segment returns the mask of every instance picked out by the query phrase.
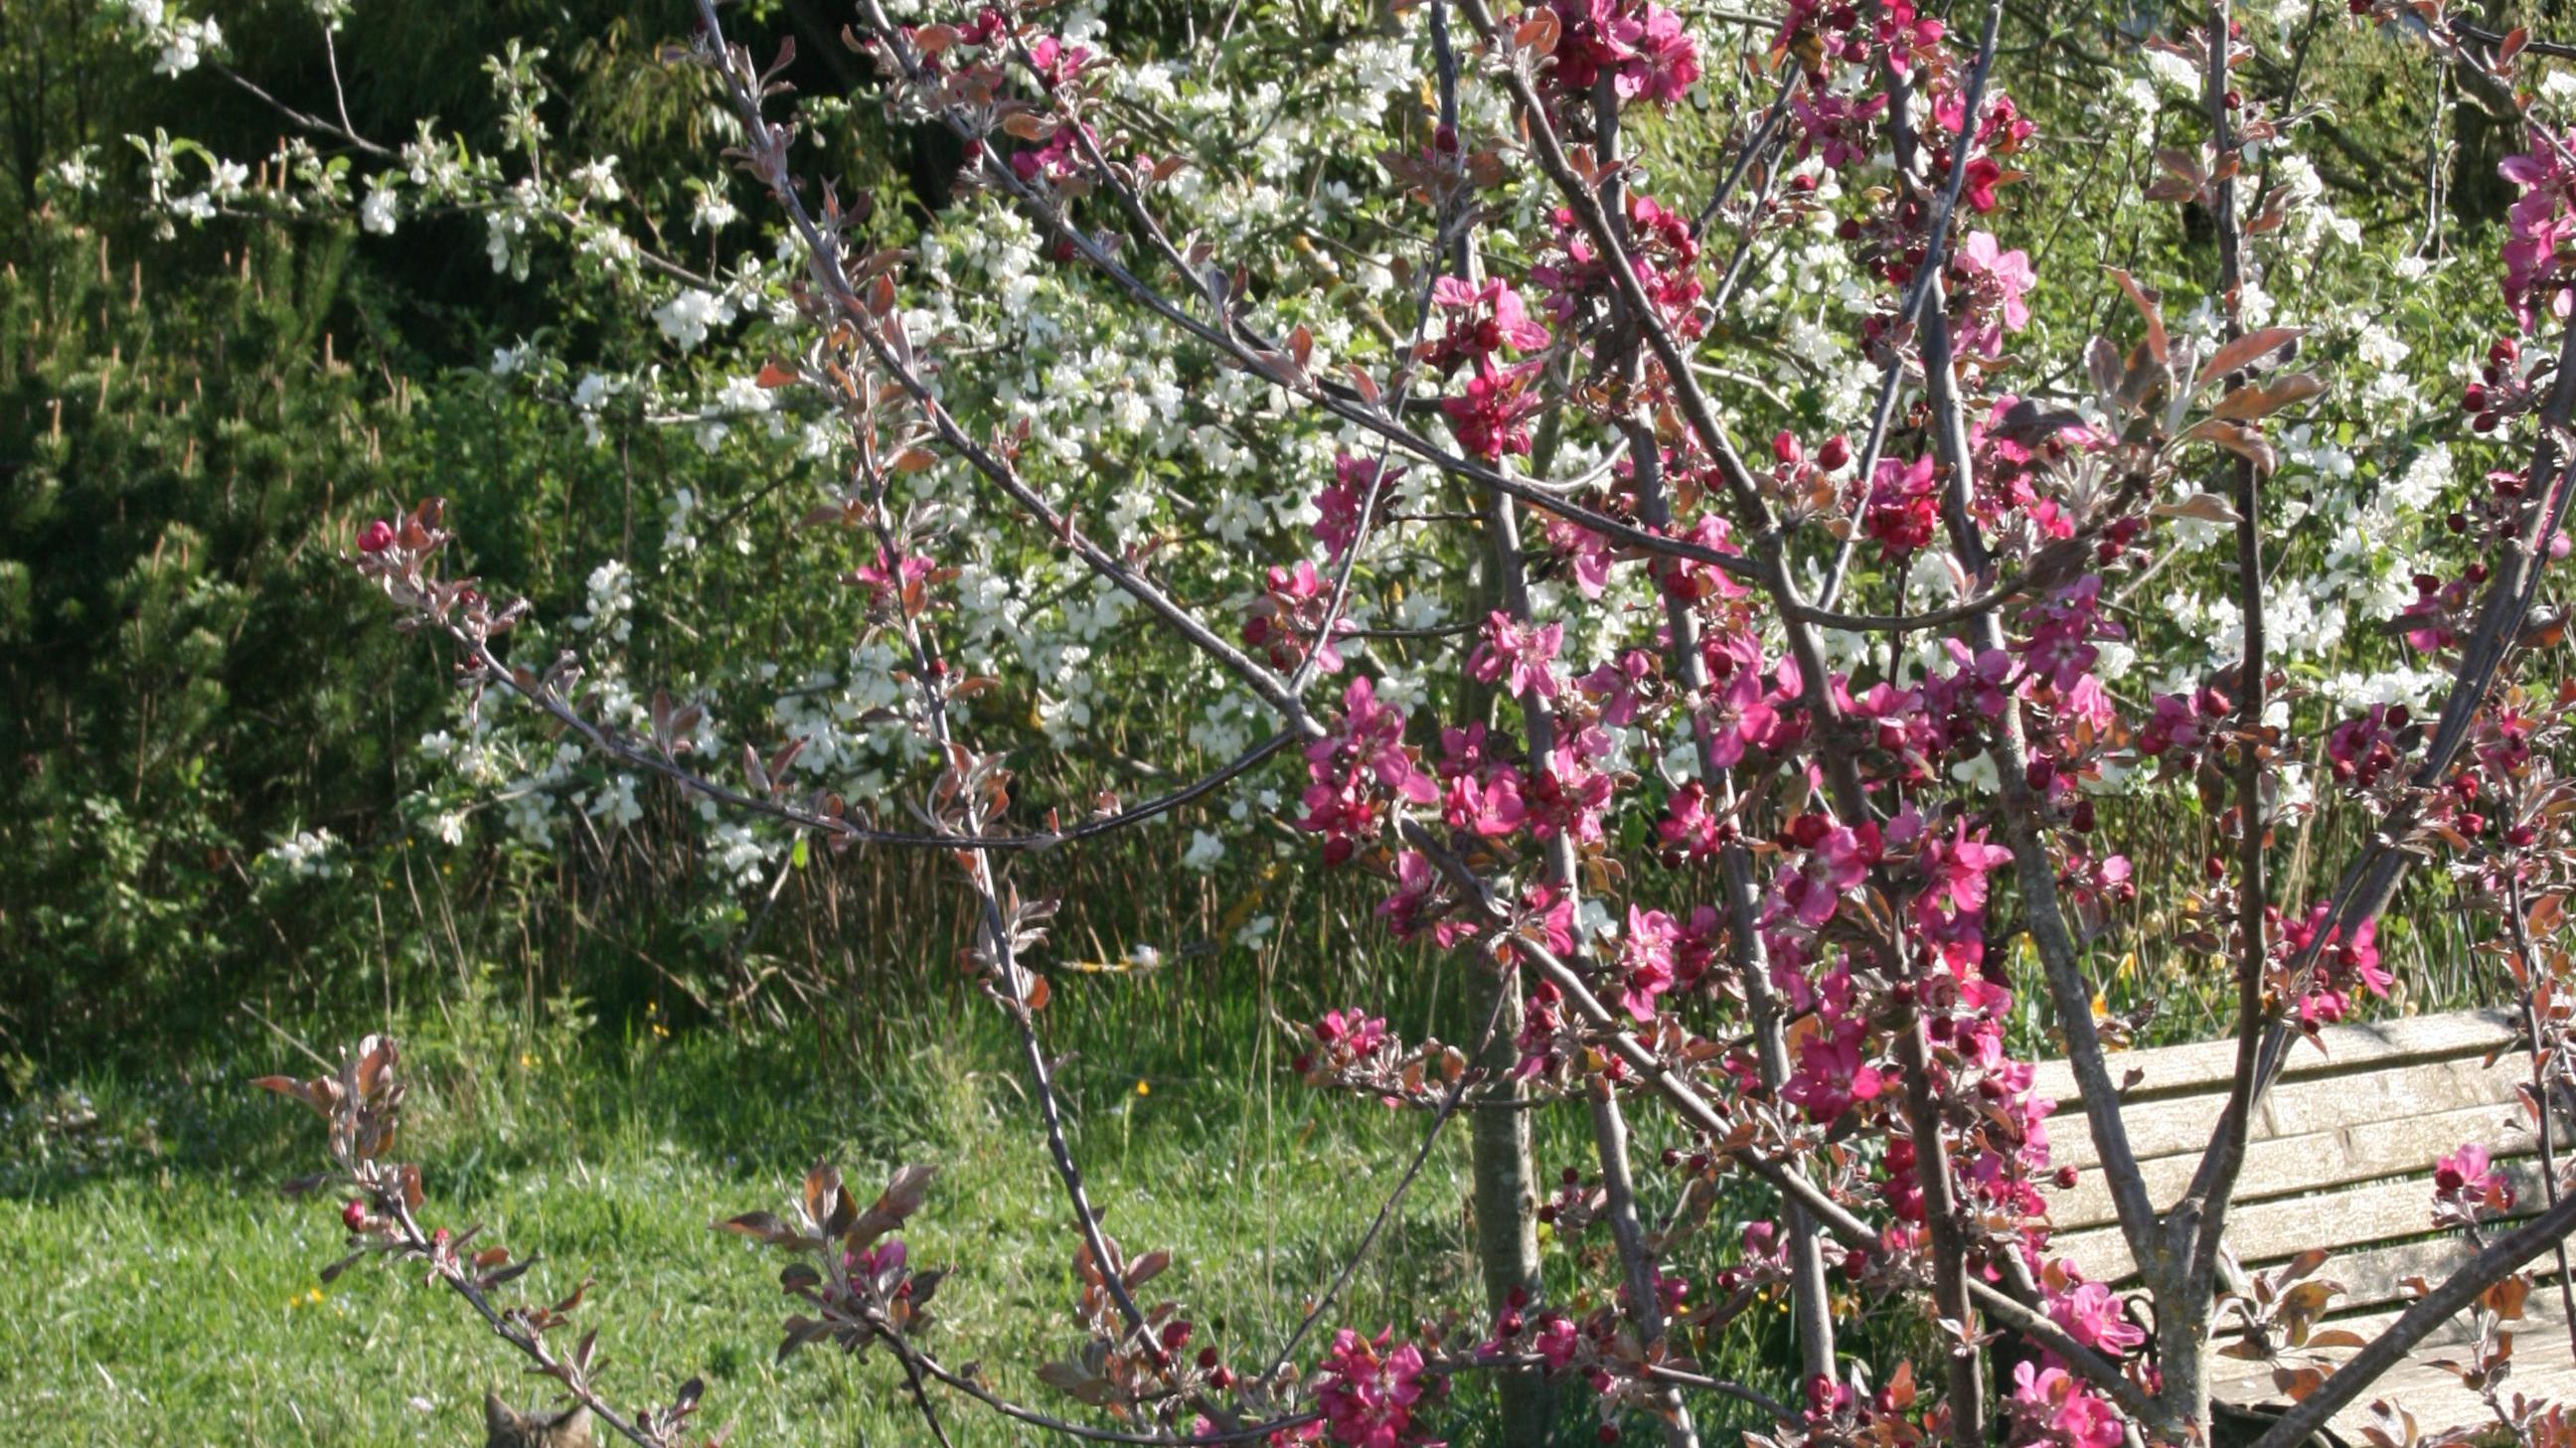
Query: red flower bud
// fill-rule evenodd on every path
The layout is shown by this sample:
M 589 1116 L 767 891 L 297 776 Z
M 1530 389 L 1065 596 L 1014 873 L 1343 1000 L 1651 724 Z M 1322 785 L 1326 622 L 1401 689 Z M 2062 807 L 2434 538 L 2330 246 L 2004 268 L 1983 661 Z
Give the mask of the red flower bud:
M 377 519 L 369 522 L 362 530 L 358 538 L 358 547 L 361 553 L 370 555 L 382 552 L 395 541 L 395 531 L 391 523 L 383 519 Z

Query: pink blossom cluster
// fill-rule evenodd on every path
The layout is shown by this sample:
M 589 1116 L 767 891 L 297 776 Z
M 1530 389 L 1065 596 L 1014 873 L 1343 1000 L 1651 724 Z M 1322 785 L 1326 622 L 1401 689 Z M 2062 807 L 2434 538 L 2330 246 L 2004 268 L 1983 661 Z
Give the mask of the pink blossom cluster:
M 1640 189 L 1626 192 L 1627 254 L 1635 276 L 1659 318 L 1678 338 L 1697 338 L 1706 324 L 1697 307 L 1706 290 L 1699 276 L 1700 244 L 1689 217 L 1669 210 Z M 1548 315 L 1560 326 L 1571 325 L 1605 306 L 1615 290 L 1609 269 L 1569 208 L 1558 207 L 1553 216 L 1554 253 L 1530 268 L 1530 283 L 1544 299 Z
M 2576 165 L 2569 164 L 2568 145 L 2576 136 L 2555 138 L 2535 130 L 2532 150 L 2505 158 L 2498 166 L 2499 173 L 2521 191 L 2507 214 L 2508 237 L 2502 248 L 2504 297 L 2526 334 L 2534 330 L 2543 314 L 2564 322 L 2571 314 L 2570 268 L 2576 257 Z
M 1588 105 L 1597 79 L 1607 74 L 1620 100 L 1643 100 L 1658 105 L 1677 102 L 1702 73 L 1696 44 L 1675 12 L 1646 0 L 1548 0 L 1562 27 L 1550 76 L 1558 96 Z
M 1391 1329 L 1370 1340 L 1347 1328 L 1337 1332 L 1317 1372 L 1315 1396 L 1325 1415 L 1323 1424 L 1332 1442 L 1345 1448 L 1439 1448 L 1438 1442 L 1416 1427 L 1413 1411 L 1431 1385 L 1421 1350 L 1412 1343 L 1392 1344 Z
M 2334 906 L 2320 902 L 2303 916 L 2277 920 L 2273 988 L 2286 999 L 2294 1001 L 2300 1025 L 2309 1030 L 2343 1020 L 2351 1008 L 2351 990 L 2358 988 L 2375 997 L 2385 997 L 2393 977 L 2383 968 L 2376 942 L 2376 922 L 2365 920 L 2349 930 L 2333 920 Z M 2309 962 L 2304 972 L 2292 969 L 2303 961 Z
M 1402 742 L 1406 715 L 1377 701 L 1373 682 L 1363 675 L 1352 680 L 1343 697 L 1343 713 L 1333 734 L 1306 747 L 1310 783 L 1302 796 L 1306 812 L 1297 827 L 1324 836 L 1326 861 L 1339 864 L 1380 832 L 1391 802 L 1432 805 L 1440 798 L 1434 775 L 1420 768 L 1413 750 Z
M 1544 365 L 1541 359 L 1526 356 L 1551 346 L 1551 332 L 1530 316 L 1519 292 L 1503 279 L 1490 279 L 1480 285 L 1461 277 L 1445 276 L 1434 282 L 1432 304 L 1445 323 L 1443 333 L 1426 346 L 1425 357 L 1445 375 L 1467 369 L 1464 392 L 1443 399 L 1442 407 L 1462 445 L 1475 455 L 1487 459 L 1527 452 L 1531 441 L 1526 422 L 1537 401 L 1532 389 Z M 1525 360 L 1507 363 L 1498 360 L 1506 350 L 1525 355 Z
M 1308 559 L 1291 565 L 1267 568 L 1264 591 L 1249 605 L 1241 635 L 1245 644 L 1264 652 L 1273 668 L 1285 671 L 1299 666 L 1312 650 L 1318 672 L 1337 675 L 1346 663 L 1337 642 L 1358 628 L 1347 616 L 1333 617 L 1327 629 L 1333 585 Z
M 1312 527 L 1313 535 L 1326 546 L 1331 557 L 1338 560 L 1353 547 L 1369 521 L 1362 514 L 1373 492 L 1382 507 L 1388 490 L 1407 469 L 1386 463 L 1382 458 L 1357 456 L 1345 450 L 1336 455 L 1333 481 L 1318 493 L 1314 500 L 1319 515 Z

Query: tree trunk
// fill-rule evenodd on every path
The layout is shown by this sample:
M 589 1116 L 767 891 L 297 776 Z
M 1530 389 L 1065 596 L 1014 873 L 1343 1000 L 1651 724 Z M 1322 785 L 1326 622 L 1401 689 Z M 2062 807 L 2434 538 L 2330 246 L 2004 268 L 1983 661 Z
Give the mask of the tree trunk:
M 1509 1092 L 1498 1091 L 1471 1111 L 1475 1248 L 1490 1313 L 1499 1314 L 1515 1288 L 1535 1299 L 1542 1282 L 1535 1222 L 1536 1195 L 1529 1112 L 1521 1107 L 1519 1089 L 1511 1074 L 1518 1057 L 1517 1038 L 1525 1012 L 1516 981 L 1477 961 L 1469 966 L 1470 1020 L 1497 1019 L 1495 1034 L 1480 1062 L 1492 1081 L 1513 1083 Z M 1549 1441 L 1555 1414 L 1555 1392 L 1536 1369 L 1497 1374 L 1504 1448 L 1540 1448 Z

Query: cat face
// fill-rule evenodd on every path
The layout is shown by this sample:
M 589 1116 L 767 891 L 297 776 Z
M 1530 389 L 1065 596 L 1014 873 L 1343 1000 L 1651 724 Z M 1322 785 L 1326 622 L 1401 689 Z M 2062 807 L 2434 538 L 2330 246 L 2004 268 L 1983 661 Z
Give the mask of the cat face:
M 485 1402 L 487 1429 L 487 1448 L 595 1448 L 590 1410 L 580 1405 L 556 1414 L 515 1412 L 494 1394 L 487 1391 Z

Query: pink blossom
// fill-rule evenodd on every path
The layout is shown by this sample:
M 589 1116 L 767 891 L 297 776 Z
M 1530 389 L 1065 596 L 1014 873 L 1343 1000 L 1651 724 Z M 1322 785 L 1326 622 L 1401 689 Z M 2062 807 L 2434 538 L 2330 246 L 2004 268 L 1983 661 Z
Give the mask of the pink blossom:
M 1630 649 L 1617 660 L 1603 663 L 1576 681 L 1586 695 L 1602 703 L 1602 724 L 1618 728 L 1635 722 L 1645 708 L 1644 689 L 1654 678 L 1658 665 L 1656 657 L 1641 649 Z
M 1410 1342 L 1390 1349 L 1391 1329 L 1368 1341 L 1347 1328 L 1337 1332 L 1319 1370 L 1315 1391 L 1333 1441 L 1347 1448 L 1436 1448 L 1414 1430 L 1412 1409 L 1424 1393 L 1424 1361 L 1420 1350 Z
M 2015 1366 L 2013 1404 L 2016 1415 L 2062 1448 L 2115 1448 L 2123 1441 L 2122 1423 L 2115 1409 L 2069 1375 L 2063 1367 L 2023 1361 Z
M 2510 1212 L 2516 1198 L 2513 1186 L 2494 1165 L 2489 1150 L 2481 1144 L 2467 1142 L 2437 1161 L 2434 1173 L 2436 1225 L 2470 1224 L 2486 1216 Z
M 1485 838 L 1498 838 L 1515 833 L 1523 826 L 1527 813 L 1521 797 L 1519 776 L 1509 769 L 1499 769 L 1483 782 L 1471 775 L 1459 775 L 1449 780 L 1443 799 L 1444 821 L 1454 828 L 1466 830 Z
M 899 598 L 907 609 L 919 608 L 919 587 L 934 571 L 933 560 L 921 555 L 904 555 L 897 559 L 880 546 L 872 561 L 854 570 L 849 581 L 866 587 L 872 600 L 882 602 L 890 596 Z
M 2024 297 L 2036 280 L 2025 251 L 2002 251 L 1992 233 L 1980 231 L 1971 233 L 1960 246 L 1953 263 L 1960 282 L 1950 298 L 1959 318 L 1954 344 L 1962 351 L 1993 357 L 2001 354 L 2003 334 L 2023 331 L 2031 317 Z
M 1767 702 L 1759 675 L 1747 671 L 1738 673 L 1729 683 L 1708 693 L 1704 716 L 1708 729 L 1708 763 L 1719 769 L 1732 768 L 1744 758 L 1748 748 L 1760 745 L 1778 725 L 1779 713 Z
M 2146 1333 L 2123 1315 L 2120 1298 L 2101 1282 L 2081 1282 L 2048 1304 L 2051 1318 L 2079 1342 L 2118 1357 L 2144 1344 Z
M 1465 361 L 1485 368 L 1494 354 L 1506 347 L 1525 354 L 1546 348 L 1553 338 L 1547 328 L 1529 316 L 1522 298 L 1508 282 L 1496 276 L 1479 285 L 1463 277 L 1443 276 L 1433 283 L 1432 303 L 1443 314 L 1447 329 L 1429 351 L 1433 362 L 1447 372 Z
M 2014 647 L 2024 654 L 2032 673 L 2055 690 L 2069 691 L 2088 673 L 2100 656 L 2091 640 L 2121 635 L 2119 626 L 2100 618 L 2100 576 L 2087 574 L 2032 611 L 2036 618 L 2029 637 Z
M 2525 333 L 2533 331 L 2542 310 L 2561 321 L 2569 316 L 2571 307 L 2567 267 L 2561 256 L 2576 237 L 2576 209 L 2571 209 L 2571 197 L 2576 197 L 2576 172 L 2569 168 L 2560 149 L 2541 140 L 2530 152 L 2506 158 L 2497 168 L 2504 179 L 2523 189 L 2508 211 L 2508 234 L 2501 253 L 2505 269 L 2504 293 Z
M 1549 514 L 1546 525 L 1546 536 L 1551 547 L 1560 555 L 1570 560 L 1578 589 L 1586 599 L 1599 599 L 1605 590 L 1613 551 L 1608 539 L 1576 522 Z
M 1551 1371 L 1561 1372 L 1571 1364 L 1580 1341 L 1576 1327 L 1572 1320 L 1561 1314 L 1552 1314 L 1541 1320 L 1531 1346 Z
M 1553 954 L 1563 956 L 1573 949 L 1573 898 L 1544 885 L 1530 885 L 1524 891 L 1522 907 L 1516 922 L 1517 933 L 1534 940 Z
M 1880 544 L 1882 558 L 1903 557 L 1927 545 L 1936 534 L 1939 522 L 1933 458 L 1928 454 L 1908 463 L 1892 458 L 1881 459 L 1871 483 L 1863 523 L 1865 533 Z
M 1418 851 L 1406 850 L 1396 856 L 1395 870 L 1398 887 L 1395 893 L 1379 904 L 1375 913 L 1387 920 L 1390 931 L 1400 940 L 1415 939 L 1431 918 L 1440 879 L 1429 859 Z
M 1618 993 L 1621 1006 L 1640 1024 L 1655 1019 L 1657 998 L 1673 988 L 1676 980 L 1675 952 L 1681 933 L 1670 914 L 1628 906 L 1626 935 L 1621 944 L 1619 963 L 1625 973 Z
M 1550 77 L 1559 94 L 1576 98 L 1587 97 L 1601 73 L 1610 73 L 1618 97 L 1668 104 L 1679 99 L 1701 72 L 1695 44 L 1674 13 L 1658 5 L 1630 0 L 1549 0 L 1563 27 Z
M 1918 900 L 1918 914 L 1956 915 L 1982 911 L 1987 899 L 1987 873 L 2011 861 L 2010 850 L 1969 837 L 1965 819 L 1955 822 L 1953 837 L 1947 840 L 1936 838 L 1926 841 L 1917 860 L 1927 880 L 1926 892 Z
M 1343 694 L 1344 714 L 1335 733 L 1306 747 L 1311 772 L 1321 777 L 1330 773 L 1330 766 L 1346 760 L 1368 770 L 1381 783 L 1411 803 L 1428 805 L 1438 800 L 1436 784 L 1418 768 L 1412 752 L 1401 740 L 1406 721 L 1405 714 L 1376 700 L 1372 681 L 1363 676 L 1354 678 Z
M 1387 1041 L 1387 1027 L 1384 1019 L 1370 1016 L 1356 1008 L 1327 1011 L 1311 1029 L 1319 1045 L 1344 1048 L 1353 1057 L 1362 1058 L 1376 1053 Z
M 1098 58 L 1088 46 L 1066 43 L 1055 35 L 1040 35 L 1028 44 L 1032 66 L 1053 86 L 1062 86 L 1075 79 Z
M 1383 465 L 1379 460 L 1341 452 L 1336 455 L 1334 481 L 1318 492 L 1314 500 L 1320 516 L 1312 526 L 1313 535 L 1327 546 L 1331 557 L 1338 559 L 1354 545 L 1364 523 L 1360 513 L 1374 486 L 1382 500 L 1386 487 L 1403 474 L 1404 467 Z
M 1712 807 L 1708 793 L 1698 781 L 1692 781 L 1670 796 L 1665 817 L 1657 823 L 1657 833 L 1668 849 L 1682 851 L 1689 860 L 1702 861 L 1715 857 L 1725 839 L 1730 837 L 1726 823 Z
M 1298 666 L 1312 649 L 1318 671 L 1328 675 L 1338 673 L 1345 663 L 1336 641 L 1357 628 L 1347 617 L 1336 617 L 1328 633 L 1323 626 L 1330 608 L 1331 584 L 1308 559 L 1289 567 L 1273 566 L 1265 571 L 1265 592 L 1250 605 L 1241 636 L 1247 645 L 1264 651 L 1273 667 L 1284 671 Z
M 1499 610 L 1491 613 L 1482 628 L 1483 641 L 1469 660 L 1469 670 L 1480 682 L 1491 683 L 1507 679 L 1505 690 L 1516 699 L 1533 693 L 1553 700 L 1559 693 L 1559 679 L 1550 666 L 1562 645 L 1562 624 L 1523 626 Z
M 2371 706 L 2363 715 L 2340 723 L 2329 735 L 2326 748 L 2331 770 L 2337 782 L 2368 790 L 2381 775 L 2398 764 L 2401 732 L 2408 728 L 2409 716 L 2404 706 L 2383 704 Z
M 1885 1082 L 1880 1072 L 1865 1061 L 1860 1047 L 1867 1034 L 1861 1023 L 1843 1018 L 1809 1034 L 1799 1043 L 1797 1063 L 1789 1080 L 1780 1088 L 1782 1097 L 1804 1108 L 1811 1120 L 1824 1124 L 1836 1120 L 1855 1104 L 1875 1099 Z
M 1526 782 L 1525 799 L 1530 809 L 1532 836 L 1544 842 L 1562 833 L 1587 846 L 1603 839 L 1601 820 L 1615 792 L 1615 781 L 1596 766 L 1592 755 L 1576 744 L 1560 744 Z
M 1882 90 L 1856 102 L 1848 96 L 1814 93 L 1802 88 L 1790 99 L 1790 112 L 1800 131 L 1799 157 L 1819 152 L 1826 167 L 1837 170 L 1869 159 L 1876 146 L 1874 124 L 1890 102 Z
M 2355 986 L 2383 998 L 2394 979 L 2382 966 L 2375 940 L 2375 921 L 2363 921 L 2347 935 L 2342 925 L 2329 925 L 2334 906 L 2320 902 L 2305 917 L 2283 921 L 2274 963 L 2275 974 L 2313 951 L 2313 970 L 2305 982 L 2278 981 L 2286 995 L 2294 985 L 2302 1024 L 2310 1027 L 2341 1021 L 2350 1008 L 2349 991 Z
M 1441 399 L 1441 406 L 1463 447 L 1477 457 L 1487 461 L 1528 452 L 1533 440 L 1525 421 L 1538 405 L 1529 390 L 1544 362 L 1535 360 L 1499 368 L 1481 369 L 1470 377 L 1462 394 Z
M 1405 715 L 1375 700 L 1373 684 L 1364 676 L 1355 678 L 1344 692 L 1344 712 L 1331 734 L 1306 746 L 1310 784 L 1301 798 L 1307 813 L 1297 821 L 1298 828 L 1325 836 L 1327 863 L 1340 863 L 1355 854 L 1361 841 L 1374 836 L 1382 825 L 1384 806 L 1390 799 L 1421 806 L 1438 803 L 1441 791 L 1433 775 L 1421 769 L 1412 750 L 1402 742 Z

